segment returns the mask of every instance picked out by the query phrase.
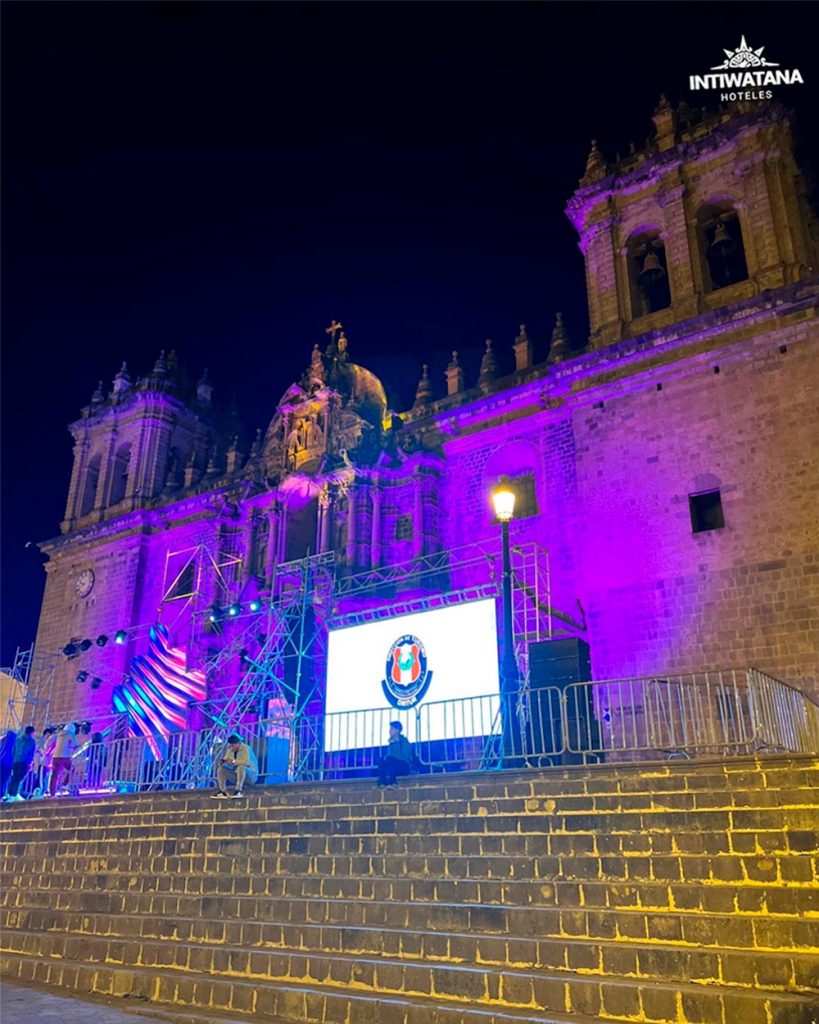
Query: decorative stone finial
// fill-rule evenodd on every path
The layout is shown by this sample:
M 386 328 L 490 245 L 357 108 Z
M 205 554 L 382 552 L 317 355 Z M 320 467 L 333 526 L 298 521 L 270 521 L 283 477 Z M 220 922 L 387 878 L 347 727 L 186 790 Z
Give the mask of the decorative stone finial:
M 259 457 L 261 453 L 263 441 L 261 428 L 257 428 L 254 440 L 251 445 L 249 456 L 249 460 L 253 460 Z
M 313 347 L 310 366 L 308 370 L 308 383 L 312 388 L 317 389 L 323 385 L 325 375 L 322 353 L 317 342 Z
M 212 397 L 213 388 L 209 381 L 207 367 L 197 385 L 197 399 L 201 404 L 206 405 L 210 404 Z
M 676 115 L 670 103 L 665 95 L 661 94 L 659 102 L 652 118 L 656 131 L 656 144 L 659 151 L 663 152 L 673 147 L 676 142 Z
M 521 371 L 530 367 L 533 363 L 533 344 L 529 338 L 525 324 L 521 324 L 519 328 L 519 334 L 516 338 L 513 347 L 515 358 L 515 367 L 516 371 Z
M 91 405 L 97 405 L 102 404 L 105 400 L 105 395 L 103 389 L 103 383 L 100 379 L 91 399 Z
M 111 397 L 116 401 L 129 390 L 131 385 L 131 379 L 127 369 L 127 363 L 123 362 L 120 369 L 114 378 L 112 384 L 112 388 Z
M 218 457 L 218 452 L 217 447 L 215 444 L 211 449 L 208 463 L 206 469 L 206 474 L 211 475 L 215 474 L 219 472 Z
M 453 351 L 451 360 L 446 369 L 445 374 L 447 385 L 447 394 L 450 395 L 458 393 L 464 390 L 464 374 L 459 362 L 459 355 L 457 351 Z
M 345 332 L 341 330 L 339 335 L 337 347 L 338 347 L 338 355 L 340 360 L 345 361 L 348 359 L 347 351 L 348 347 L 348 340 Z
M 226 468 L 228 473 L 235 473 L 240 467 L 242 458 L 242 454 L 240 450 L 239 439 L 238 434 L 233 436 L 227 451 L 226 462 Z
M 486 386 L 495 378 L 497 371 L 497 361 L 492 348 L 492 339 L 486 339 L 485 346 L 485 351 L 481 361 L 478 382 L 479 386 Z
M 557 312 L 555 326 L 552 333 L 548 360 L 551 362 L 558 362 L 567 358 L 572 354 L 568 342 L 564 326 L 562 313 Z
M 422 374 L 417 387 L 413 409 L 414 408 L 428 404 L 432 397 L 432 390 L 430 382 L 428 370 L 429 370 L 428 364 L 423 364 Z
M 152 376 L 157 377 L 163 377 L 167 375 L 168 367 L 165 350 L 161 350 L 160 354 L 153 368 Z
M 602 180 L 606 175 L 606 167 L 605 162 L 597 144 L 597 140 L 592 140 L 589 154 L 587 160 L 584 174 L 580 181 L 580 186 L 586 186 Z
M 187 459 L 183 476 L 184 487 L 190 487 L 199 476 L 197 464 L 197 452 L 194 446 L 190 452 Z

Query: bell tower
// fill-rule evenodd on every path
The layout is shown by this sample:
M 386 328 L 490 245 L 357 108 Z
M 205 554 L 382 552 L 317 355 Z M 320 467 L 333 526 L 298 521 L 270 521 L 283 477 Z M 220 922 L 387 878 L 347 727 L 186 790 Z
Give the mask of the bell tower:
M 644 149 L 608 165 L 594 141 L 578 188 L 566 210 L 579 235 L 585 263 L 590 323 L 590 347 L 594 349 L 640 335 L 811 276 L 817 265 L 817 226 L 808 201 L 806 180 L 796 161 L 790 113 L 777 104 L 734 104 L 731 109 L 708 114 L 680 104 L 675 110 L 664 96 L 652 116 L 656 132 Z

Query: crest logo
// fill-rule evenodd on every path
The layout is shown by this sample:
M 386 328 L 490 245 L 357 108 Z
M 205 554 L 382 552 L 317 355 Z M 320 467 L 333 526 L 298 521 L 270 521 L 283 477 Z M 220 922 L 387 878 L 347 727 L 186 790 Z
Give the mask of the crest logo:
M 741 90 L 721 93 L 720 102 L 770 99 L 774 96 L 769 86 L 804 84 L 799 69 L 782 69 L 779 63 L 769 61 L 763 55 L 765 47 L 753 48 L 748 46 L 744 34 L 737 49 L 723 49 L 725 60 L 721 63 L 711 67 L 709 74 L 689 76 L 689 87 L 692 91 L 712 89 L 729 90 Z
M 779 64 L 770 62 L 762 56 L 765 46 L 755 50 L 747 46 L 744 34 L 739 47 L 733 51 L 726 49 L 722 50 L 726 55 L 726 60 L 720 65 L 712 66 L 711 70 L 723 70 L 762 67 L 778 67 Z
M 419 638 L 411 634 L 406 634 L 395 640 L 388 651 L 385 668 L 385 676 L 381 684 L 386 698 L 390 705 L 398 709 L 408 709 L 419 703 L 426 693 L 431 683 L 433 673 L 429 671 L 425 647 Z

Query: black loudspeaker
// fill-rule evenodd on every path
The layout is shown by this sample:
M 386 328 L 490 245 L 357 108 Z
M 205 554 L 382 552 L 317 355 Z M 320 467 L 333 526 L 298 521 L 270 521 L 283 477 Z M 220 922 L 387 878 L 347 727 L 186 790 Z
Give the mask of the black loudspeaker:
M 599 726 L 594 716 L 591 686 L 567 689 L 571 684 L 587 682 L 592 678 L 589 645 L 576 637 L 531 644 L 529 648 L 529 674 L 531 697 L 531 739 L 533 751 L 547 754 L 562 747 L 563 743 L 560 704 L 566 705 L 567 750 L 550 758 L 553 763 L 570 764 L 597 759 L 595 752 L 600 749 Z

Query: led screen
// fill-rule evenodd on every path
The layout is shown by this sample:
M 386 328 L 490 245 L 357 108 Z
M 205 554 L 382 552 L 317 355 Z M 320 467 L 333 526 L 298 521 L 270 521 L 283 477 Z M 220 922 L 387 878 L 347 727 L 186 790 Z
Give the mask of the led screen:
M 325 735 L 326 751 L 381 746 L 386 743 L 389 721 L 399 719 L 410 742 L 430 741 L 488 735 L 497 712 L 499 683 L 495 600 L 487 599 L 377 621 L 329 632 Z

